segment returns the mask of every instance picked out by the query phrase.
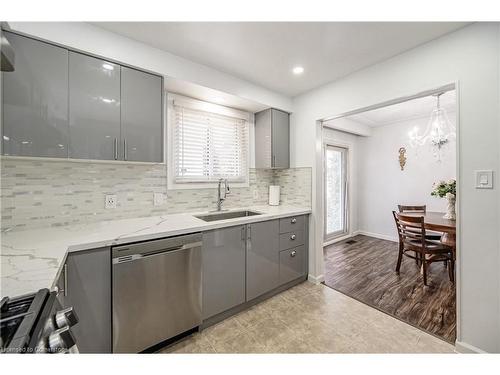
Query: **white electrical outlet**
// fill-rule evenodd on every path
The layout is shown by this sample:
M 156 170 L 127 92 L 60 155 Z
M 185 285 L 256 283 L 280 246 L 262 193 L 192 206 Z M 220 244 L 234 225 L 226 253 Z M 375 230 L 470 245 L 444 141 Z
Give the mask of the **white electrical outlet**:
M 166 198 L 165 194 L 161 193 L 153 193 L 153 202 L 154 206 L 160 206 L 164 204 L 165 202 L 165 198 Z
M 253 190 L 253 199 L 259 199 L 259 193 L 257 189 Z
M 105 198 L 105 208 L 108 209 L 112 209 L 116 208 L 117 204 L 117 196 L 115 195 L 106 195 Z

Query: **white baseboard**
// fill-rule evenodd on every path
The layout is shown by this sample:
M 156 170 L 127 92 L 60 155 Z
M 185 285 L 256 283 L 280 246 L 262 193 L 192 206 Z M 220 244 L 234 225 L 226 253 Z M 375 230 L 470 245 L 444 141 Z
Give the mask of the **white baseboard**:
M 313 283 L 315 284 L 319 284 L 323 282 L 324 280 L 324 275 L 319 275 L 316 277 L 309 274 L 308 276 L 308 280 Z
M 488 353 L 470 344 L 460 341 L 456 341 L 455 344 L 455 350 L 457 353 L 464 354 L 469 354 L 474 353 L 479 354 L 483 354 Z
M 323 243 L 323 247 L 325 247 L 332 244 L 342 241 L 346 239 L 350 238 L 355 235 L 354 233 L 350 233 L 340 237 L 335 238 L 331 240 L 327 241 Z
M 353 235 L 363 235 L 376 238 L 390 241 L 395 242 L 399 242 L 399 239 L 396 237 L 386 235 L 370 232 L 365 231 L 361 230 L 358 230 L 354 232 Z

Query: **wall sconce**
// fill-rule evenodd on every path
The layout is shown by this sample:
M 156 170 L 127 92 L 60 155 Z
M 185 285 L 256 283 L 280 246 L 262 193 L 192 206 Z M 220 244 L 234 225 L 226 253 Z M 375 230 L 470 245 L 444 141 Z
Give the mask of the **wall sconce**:
M 404 167 L 406 163 L 407 158 L 406 157 L 406 148 L 402 147 L 401 147 L 398 152 L 399 152 L 399 162 L 401 170 L 402 172 L 404 169 Z

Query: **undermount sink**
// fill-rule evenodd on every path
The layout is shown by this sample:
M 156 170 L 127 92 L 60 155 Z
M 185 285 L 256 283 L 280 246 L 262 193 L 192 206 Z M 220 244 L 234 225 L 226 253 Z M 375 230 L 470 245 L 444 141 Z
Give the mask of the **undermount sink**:
M 195 217 L 204 221 L 209 222 L 237 218 L 253 216 L 257 215 L 261 215 L 261 213 L 252 211 L 244 210 L 246 211 L 236 211 L 220 212 L 203 215 L 195 215 Z

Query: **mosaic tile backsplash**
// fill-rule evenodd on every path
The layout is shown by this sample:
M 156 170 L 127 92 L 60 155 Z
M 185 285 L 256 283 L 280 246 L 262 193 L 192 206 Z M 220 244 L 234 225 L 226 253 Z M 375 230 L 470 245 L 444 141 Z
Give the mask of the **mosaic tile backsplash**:
M 66 161 L 50 161 L 30 159 L 1 159 L 1 230 L 36 228 L 51 226 L 60 226 L 126 218 L 153 216 L 172 213 L 212 210 L 216 208 L 217 189 L 199 189 L 167 190 L 167 173 L 165 165 L 112 164 L 108 163 L 89 163 Z M 281 204 L 311 207 L 311 167 L 282 170 L 250 169 L 249 187 L 231 189 L 231 193 L 224 204 L 225 208 L 232 208 L 268 204 L 268 185 L 278 183 L 281 187 Z M 105 194 L 117 194 L 117 209 L 104 209 L 104 198 Z M 167 198 L 164 204 L 159 206 L 153 206 L 153 192 L 166 194 Z M 254 191 L 257 191 L 257 198 L 254 199 Z

